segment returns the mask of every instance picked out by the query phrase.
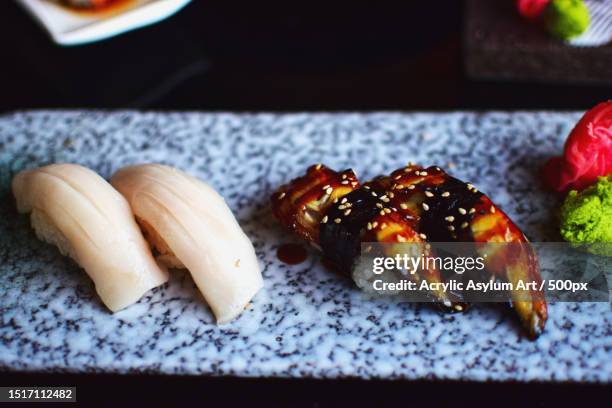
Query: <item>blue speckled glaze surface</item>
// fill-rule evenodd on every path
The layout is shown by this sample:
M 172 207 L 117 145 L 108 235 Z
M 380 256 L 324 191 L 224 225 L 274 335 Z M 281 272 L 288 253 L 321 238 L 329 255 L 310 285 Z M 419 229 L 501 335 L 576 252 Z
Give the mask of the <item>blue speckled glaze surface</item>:
M 477 380 L 560 381 L 612 382 L 612 315 L 609 304 L 552 304 L 549 309 L 550 317 L 544 334 L 535 342 L 527 341 L 511 313 L 493 305 L 480 305 L 461 315 L 443 314 L 425 304 L 419 305 L 367 300 L 348 281 L 328 273 L 313 250 L 304 264 L 289 266 L 278 261 L 275 252 L 280 243 L 295 242 L 274 220 L 268 207 L 268 196 L 277 186 L 302 173 L 308 165 L 320 161 L 338 169 L 353 167 L 362 179 L 395 169 L 409 161 L 444 167 L 453 175 L 472 182 L 499 204 L 534 241 L 557 240 L 554 216 L 558 201 L 538 187 L 537 169 L 547 157 L 560 151 L 563 141 L 580 114 L 566 113 L 336 114 L 248 115 L 181 113 L 32 112 L 0 116 L 0 369 L 75 372 L 147 372 L 254 376 L 334 378 L 338 377 L 429 378 Z M 17 216 L 9 188 L 11 178 L 18 170 L 54 162 L 76 162 L 91 167 L 107 177 L 123 165 L 144 162 L 160 162 L 175 166 L 205 180 L 223 194 L 256 247 L 266 284 L 247 311 L 229 325 L 217 326 L 187 272 L 173 272 L 170 282 L 148 293 L 139 303 L 113 315 L 101 304 L 87 275 L 52 247 L 37 241 L 26 216 Z

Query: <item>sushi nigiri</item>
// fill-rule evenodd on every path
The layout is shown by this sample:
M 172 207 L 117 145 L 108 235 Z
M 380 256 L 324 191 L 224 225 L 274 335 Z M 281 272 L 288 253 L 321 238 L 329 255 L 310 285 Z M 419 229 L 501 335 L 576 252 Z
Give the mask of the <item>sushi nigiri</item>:
M 39 239 L 57 246 L 61 253 L 70 257 L 82 267 L 91 278 L 102 301 L 113 313 L 136 302 L 149 290 L 166 282 L 168 278 L 167 270 L 156 263 L 134 219 L 127 201 L 106 181 L 93 171 L 77 164 L 52 164 L 38 169 L 22 171 L 15 176 L 12 182 L 12 188 L 19 213 L 31 213 L 31 223 Z
M 518 281 L 541 282 L 537 259 L 524 234 L 489 198 L 474 187 L 450 176 L 438 167 L 423 168 L 412 164 L 394 171 L 388 176 L 381 176 L 361 185 L 355 180 L 342 184 L 328 182 L 347 178 L 346 174 L 354 174 L 349 170 L 339 173 L 320 165 L 309 168 L 306 174 L 279 188 L 271 197 L 272 211 L 284 226 L 321 248 L 324 258 L 340 271 L 351 275 L 359 287 L 365 278 L 356 274 L 355 264 L 362 242 L 392 243 L 463 242 L 486 243 L 509 243 L 515 245 L 497 246 L 489 254 L 485 266 L 488 277 L 510 282 L 516 287 Z M 509 293 L 509 299 L 530 336 L 535 339 L 543 332 L 547 318 L 547 305 L 542 293 L 538 291 L 514 290 Z M 463 311 L 469 305 L 460 297 L 440 292 L 429 293 L 436 302 L 453 311 Z M 417 280 L 423 279 L 431 282 L 445 281 L 439 270 L 421 270 L 410 278 Z M 322 201 L 324 195 L 334 199 Z
M 354 273 L 354 262 L 359 255 L 361 241 L 370 241 L 387 242 L 394 239 L 415 242 L 424 242 L 423 238 L 412 228 L 411 221 L 391 211 L 385 212 L 380 199 L 388 200 L 382 189 L 373 188 L 369 185 L 362 186 L 353 171 L 349 169 L 337 172 L 321 164 L 317 164 L 308 168 L 305 175 L 297 178 L 279 188 L 271 198 L 273 214 L 288 228 L 322 251 L 326 260 L 337 272 L 350 276 Z M 440 291 L 436 291 L 430 295 L 443 307 L 453 311 L 462 311 L 466 305 Z M 424 279 L 431 283 L 442 281 L 438 271 L 429 271 L 411 277 L 417 280 Z M 350 223 L 339 224 L 347 215 L 350 219 Z M 356 283 L 362 279 L 352 276 Z
M 147 164 L 123 168 L 113 175 L 110 183 L 126 197 L 136 218 L 149 242 L 159 254 L 158 260 L 170 267 L 188 269 L 219 323 L 226 323 L 239 315 L 263 285 L 259 264 L 251 241 L 243 232 L 223 198 L 211 187 L 199 180 L 171 167 L 155 164 Z

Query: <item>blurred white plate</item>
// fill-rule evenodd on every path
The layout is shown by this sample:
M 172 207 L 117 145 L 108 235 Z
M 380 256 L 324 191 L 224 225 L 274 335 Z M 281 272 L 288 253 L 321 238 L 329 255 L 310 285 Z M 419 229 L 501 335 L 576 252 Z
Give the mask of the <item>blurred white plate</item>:
M 138 28 L 155 23 L 170 16 L 185 6 L 190 0 L 133 0 L 124 6 L 120 6 L 117 10 L 97 13 L 92 13 L 73 11 L 48 0 L 18 0 L 45 28 L 56 43 L 64 45 L 76 45 L 101 40 Z

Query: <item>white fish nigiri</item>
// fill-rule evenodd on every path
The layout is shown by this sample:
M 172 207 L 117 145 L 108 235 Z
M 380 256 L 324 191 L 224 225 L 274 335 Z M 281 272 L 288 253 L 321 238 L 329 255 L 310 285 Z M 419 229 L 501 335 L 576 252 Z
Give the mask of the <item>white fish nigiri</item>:
M 12 182 L 12 188 L 19 213 L 31 213 L 31 223 L 39 239 L 57 246 L 62 254 L 71 257 L 84 269 L 94 282 L 98 294 L 103 302 L 111 311 L 115 312 L 136 302 L 149 290 L 168 281 L 168 271 L 157 264 L 135 221 L 128 203 L 109 183 L 92 170 L 76 164 L 52 164 L 38 169 L 22 171 L 15 176 Z
M 259 264 L 251 242 L 242 230 L 223 198 L 211 187 L 199 180 L 171 167 L 154 164 L 147 164 L 123 168 L 113 175 L 110 183 L 126 197 L 146 237 L 160 254 L 159 260 L 170 267 L 185 268 L 189 270 L 195 282 L 217 319 L 218 323 L 228 322 L 239 314 L 263 285 Z

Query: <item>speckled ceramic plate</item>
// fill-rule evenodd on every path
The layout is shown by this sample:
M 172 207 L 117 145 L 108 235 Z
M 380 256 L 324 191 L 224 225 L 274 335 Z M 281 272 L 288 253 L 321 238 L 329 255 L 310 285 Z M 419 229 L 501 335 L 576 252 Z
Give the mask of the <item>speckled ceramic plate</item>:
M 274 220 L 268 207 L 268 196 L 278 185 L 301 173 L 310 163 L 323 162 L 335 168 L 353 167 L 363 178 L 387 172 L 410 161 L 445 167 L 454 175 L 472 182 L 501 206 L 534 241 L 556 240 L 553 214 L 558 202 L 538 187 L 537 169 L 546 158 L 560 151 L 564 138 L 580 115 L 573 113 L 332 114 L 250 115 L 183 113 L 165 114 L 126 112 L 33 112 L 0 116 L 0 369 L 78 372 L 146 372 L 225 375 L 334 378 L 340 377 L 425 378 L 487 380 L 612 382 L 612 315 L 609 304 L 552 304 L 545 333 L 535 343 L 525 339 L 512 314 L 492 305 L 482 305 L 460 315 L 442 314 L 430 306 L 366 300 L 349 282 L 326 271 L 313 251 L 304 263 L 288 267 L 275 257 L 277 245 L 293 241 Z M 77 162 L 93 168 L 106 177 L 123 165 L 144 162 L 161 162 L 176 166 L 210 183 L 224 195 L 256 247 L 266 284 L 249 309 L 229 325 L 216 326 L 210 313 L 187 273 L 174 272 L 169 283 L 148 293 L 139 303 L 113 315 L 102 305 L 85 273 L 51 247 L 36 240 L 26 217 L 17 216 L 9 190 L 10 178 L 20 169 L 55 162 Z

